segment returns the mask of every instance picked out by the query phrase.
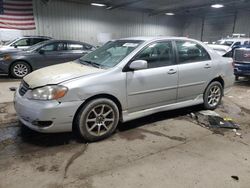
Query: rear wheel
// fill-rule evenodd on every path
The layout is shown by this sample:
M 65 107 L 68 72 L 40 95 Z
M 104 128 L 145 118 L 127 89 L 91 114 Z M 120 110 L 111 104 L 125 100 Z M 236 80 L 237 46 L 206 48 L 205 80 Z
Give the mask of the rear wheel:
M 204 94 L 204 105 L 205 109 L 212 110 L 216 109 L 219 104 L 220 104 L 222 97 L 223 93 L 223 89 L 221 83 L 216 81 L 214 82 L 212 82 L 207 88 Z
M 11 65 L 10 72 L 11 76 L 15 77 L 16 78 L 22 78 L 31 72 L 31 68 L 30 65 L 23 61 L 18 61 L 16 62 Z
M 103 98 L 99 98 L 101 99 L 96 99 L 89 102 L 86 105 L 85 104 L 77 115 L 76 120 L 76 127 L 78 132 L 81 137 L 87 141 L 96 141 L 101 140 L 110 136 L 115 130 L 117 126 L 119 119 L 119 111 L 115 103 L 111 100 Z

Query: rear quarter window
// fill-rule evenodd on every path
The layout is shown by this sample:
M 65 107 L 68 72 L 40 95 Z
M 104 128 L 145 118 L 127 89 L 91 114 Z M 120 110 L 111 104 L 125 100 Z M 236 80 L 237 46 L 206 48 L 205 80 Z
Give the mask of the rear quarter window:
M 67 49 L 70 50 L 83 50 L 84 48 L 84 46 L 82 44 L 70 43 L 68 44 L 67 45 Z

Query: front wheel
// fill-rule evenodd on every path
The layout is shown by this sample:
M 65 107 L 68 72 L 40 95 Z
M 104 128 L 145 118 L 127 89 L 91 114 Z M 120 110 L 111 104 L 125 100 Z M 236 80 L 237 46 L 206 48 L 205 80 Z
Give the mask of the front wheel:
M 21 61 L 17 61 L 19 62 L 16 62 L 11 65 L 10 72 L 11 76 L 13 76 L 15 78 L 22 78 L 31 72 L 31 68 L 28 63 Z
M 110 136 L 115 130 L 118 124 L 119 118 L 119 111 L 115 103 L 111 100 L 103 98 L 99 98 L 101 99 L 96 99 L 91 101 L 84 105 L 78 114 L 77 113 L 75 124 L 76 122 L 76 126 L 78 133 L 84 140 L 89 141 L 96 141 L 101 140 Z
M 204 105 L 205 109 L 209 110 L 213 110 L 217 108 L 217 107 L 220 103 L 222 98 L 223 93 L 223 89 L 221 83 L 216 81 L 214 82 L 212 82 L 207 88 L 204 94 Z

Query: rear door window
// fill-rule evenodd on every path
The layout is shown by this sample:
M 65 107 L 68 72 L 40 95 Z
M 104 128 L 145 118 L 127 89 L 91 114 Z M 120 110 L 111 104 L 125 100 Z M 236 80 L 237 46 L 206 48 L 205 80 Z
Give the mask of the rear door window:
M 179 63 L 181 64 L 185 63 L 189 63 L 203 61 L 211 60 L 211 59 L 207 51 L 200 45 L 194 42 L 190 41 L 176 41 L 177 50 L 179 59 Z
M 61 51 L 65 51 L 67 48 L 66 49 L 66 44 L 64 43 L 54 43 L 46 45 L 40 49 L 46 52 L 52 52 L 59 51 L 57 52 Z
M 31 46 L 38 43 L 42 42 L 46 40 L 47 40 L 49 39 L 41 38 L 31 38 L 30 43 Z

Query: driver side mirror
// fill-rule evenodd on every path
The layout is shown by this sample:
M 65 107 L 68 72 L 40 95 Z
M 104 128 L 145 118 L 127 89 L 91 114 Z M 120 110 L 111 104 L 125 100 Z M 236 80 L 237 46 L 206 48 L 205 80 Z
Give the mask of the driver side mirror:
M 148 64 L 147 61 L 143 60 L 136 60 L 130 63 L 132 64 L 129 65 L 129 69 L 134 70 L 138 70 L 147 69 L 148 68 Z
M 18 47 L 15 43 L 14 48 L 18 48 Z

